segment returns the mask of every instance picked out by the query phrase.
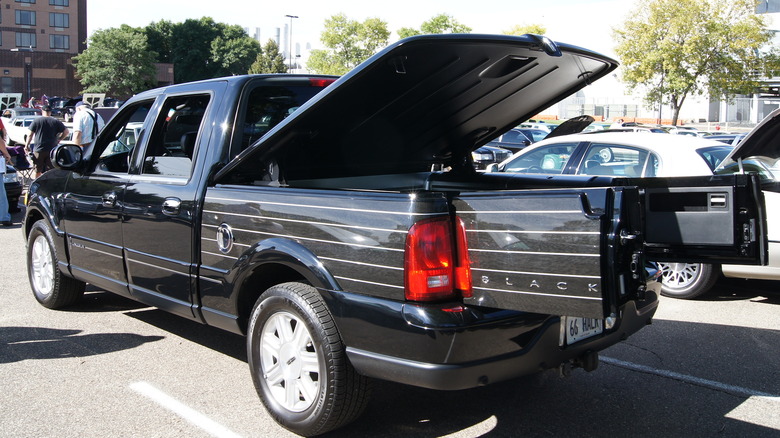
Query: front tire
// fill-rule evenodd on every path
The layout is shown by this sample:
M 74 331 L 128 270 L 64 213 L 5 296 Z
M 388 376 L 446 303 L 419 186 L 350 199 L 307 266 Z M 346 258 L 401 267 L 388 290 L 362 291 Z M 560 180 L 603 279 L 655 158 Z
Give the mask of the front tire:
M 695 264 L 681 263 L 658 263 L 662 273 L 662 285 L 661 294 L 665 296 L 682 299 L 692 299 L 702 295 L 711 289 L 717 281 L 719 277 L 719 270 L 717 265 L 694 263 Z
M 27 264 L 29 281 L 35 297 L 38 302 L 45 307 L 52 309 L 60 309 L 76 303 L 83 295 L 86 284 L 67 276 L 59 269 L 59 257 L 48 225 L 42 219 L 34 223 L 28 239 L 27 250 Z
M 256 390 L 269 413 L 279 424 L 291 431 L 304 436 L 319 435 L 346 425 L 362 414 L 369 400 L 370 380 L 356 372 L 347 359 L 345 347 L 331 315 L 319 294 L 312 286 L 299 283 L 285 283 L 270 288 L 260 296 L 251 314 L 247 336 L 248 362 Z

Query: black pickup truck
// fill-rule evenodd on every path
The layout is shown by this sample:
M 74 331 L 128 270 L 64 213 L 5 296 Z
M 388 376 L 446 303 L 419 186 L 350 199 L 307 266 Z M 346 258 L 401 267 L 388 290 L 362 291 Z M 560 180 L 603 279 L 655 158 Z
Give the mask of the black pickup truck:
M 472 388 L 555 367 L 596 369 L 599 351 L 624 339 L 650 322 L 658 304 L 658 284 L 648 259 L 765 264 L 766 244 L 763 198 L 754 175 L 737 175 L 678 180 L 478 173 L 473 168 L 470 151 L 617 68 L 614 59 L 537 36 L 440 35 L 415 37 L 395 43 L 343 77 L 292 75 L 238 76 L 170 86 L 136 95 L 118 111 L 89 150 L 66 144 L 53 152 L 56 168 L 32 183 L 24 222 L 30 281 L 35 298 L 49 309 L 72 305 L 82 296 L 86 283 L 202 323 L 246 335 L 250 372 L 265 407 L 281 425 L 301 435 L 318 435 L 353 421 L 367 405 L 371 377 L 444 390 Z

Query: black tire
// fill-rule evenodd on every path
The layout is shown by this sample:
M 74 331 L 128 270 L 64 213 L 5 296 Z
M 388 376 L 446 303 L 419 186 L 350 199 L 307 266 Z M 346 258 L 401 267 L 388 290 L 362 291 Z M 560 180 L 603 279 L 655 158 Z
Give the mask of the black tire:
M 50 229 L 44 220 L 38 220 L 33 226 L 28 238 L 27 249 L 27 264 L 29 281 L 35 297 L 38 302 L 45 307 L 52 309 L 60 309 L 74 304 L 84 295 L 85 283 L 65 275 L 59 268 L 60 259 L 53 241 Z
M 662 285 L 661 294 L 665 296 L 682 299 L 692 299 L 701 296 L 710 290 L 718 280 L 720 275 L 719 266 L 717 265 L 694 263 L 695 264 L 679 263 L 658 263 L 662 273 Z
M 319 435 L 346 425 L 361 415 L 368 402 L 372 386 L 369 379 L 357 373 L 347 359 L 345 347 L 331 315 L 315 288 L 301 283 L 285 283 L 269 288 L 259 298 L 250 317 L 247 340 L 248 362 L 255 387 L 266 409 L 279 424 L 291 431 L 304 436 Z

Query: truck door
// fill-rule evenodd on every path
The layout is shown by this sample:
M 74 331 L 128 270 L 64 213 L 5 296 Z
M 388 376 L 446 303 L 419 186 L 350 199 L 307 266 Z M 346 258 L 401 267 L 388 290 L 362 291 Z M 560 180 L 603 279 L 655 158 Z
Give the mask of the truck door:
M 148 133 L 137 154 L 133 158 L 134 175 L 128 181 L 122 210 L 123 218 L 122 232 L 126 255 L 126 265 L 131 293 L 138 300 L 189 318 L 196 318 L 193 305 L 195 257 L 194 252 L 194 224 L 198 219 L 198 198 L 204 163 L 196 160 L 198 147 L 205 145 L 211 132 L 206 126 L 209 113 L 213 111 L 214 96 L 224 84 L 218 83 L 205 88 L 194 85 L 191 92 L 162 97 Z
M 64 218 L 63 222 L 67 235 L 71 268 L 75 276 L 97 286 L 118 294 L 129 295 L 125 270 L 122 234 L 122 206 L 125 187 L 129 178 L 128 157 L 132 154 L 135 144 L 135 136 L 128 136 L 127 132 L 133 132 L 133 126 L 141 126 L 154 102 L 154 97 L 122 109 L 122 112 L 105 127 L 98 137 L 91 151 L 92 157 L 90 167 L 84 173 L 73 173 L 63 197 Z
M 657 178 L 638 180 L 644 187 L 565 188 L 553 190 L 520 190 L 462 193 L 454 199 L 456 213 L 464 221 L 472 267 L 474 293 L 466 302 L 482 306 L 497 307 L 540 313 L 595 318 L 602 318 L 613 313 L 621 300 L 634 299 L 641 295 L 641 285 L 644 279 L 644 260 L 749 264 L 765 264 L 767 255 L 763 198 L 756 175 L 737 175 L 667 179 Z

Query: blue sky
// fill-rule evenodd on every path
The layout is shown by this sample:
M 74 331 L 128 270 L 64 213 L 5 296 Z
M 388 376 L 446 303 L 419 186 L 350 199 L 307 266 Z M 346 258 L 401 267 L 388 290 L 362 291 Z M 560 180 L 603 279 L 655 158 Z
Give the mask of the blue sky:
M 122 3 L 106 0 L 93 0 L 88 3 L 88 34 L 97 29 L 117 27 L 123 24 L 140 27 L 163 18 L 177 23 L 190 18 L 211 17 L 217 21 L 249 28 L 251 35 L 256 27 L 260 27 L 263 40 L 271 36 L 273 29 L 291 23 L 285 15 L 295 15 L 299 17 L 293 20 L 293 41 L 300 44 L 310 43 L 316 48 L 320 46 L 319 37 L 325 19 L 337 13 L 345 13 L 349 18 L 361 21 L 370 17 L 376 17 L 386 21 L 391 32 L 391 42 L 397 38 L 396 30 L 402 27 L 419 27 L 421 23 L 440 13 L 449 14 L 460 22 L 469 26 L 477 33 L 499 33 L 515 25 L 541 24 L 547 27 L 547 35 L 555 40 L 578 45 L 610 55 L 614 54 L 610 30 L 624 21 L 636 0 L 394 0 L 387 2 L 340 0 L 325 1 L 289 0 L 285 2 L 256 0 L 136 0 Z

